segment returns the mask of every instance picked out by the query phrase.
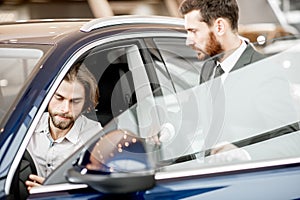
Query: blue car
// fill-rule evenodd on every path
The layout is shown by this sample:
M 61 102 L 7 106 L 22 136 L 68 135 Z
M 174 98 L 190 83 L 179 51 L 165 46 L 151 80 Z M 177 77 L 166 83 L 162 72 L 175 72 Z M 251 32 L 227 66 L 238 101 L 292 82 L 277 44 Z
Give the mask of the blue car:
M 186 36 L 183 19 L 178 18 L 151 16 L 116 16 L 111 18 L 66 20 L 41 20 L 1 24 L 0 31 L 0 199 L 180 199 L 300 199 L 300 133 L 299 129 L 300 107 L 300 37 L 296 34 L 289 34 L 279 38 L 259 36 L 259 42 L 252 45 L 266 57 L 229 74 L 223 85 L 222 109 L 217 111 L 222 117 L 222 124 L 215 123 L 210 88 L 219 78 L 199 84 L 201 68 L 204 62 L 198 60 L 195 52 L 185 44 Z M 27 146 L 50 100 L 66 74 L 73 64 L 80 61 L 95 75 L 100 93 L 99 103 L 95 109 L 83 114 L 87 117 L 100 122 L 104 128 L 100 131 L 88 130 L 90 138 L 47 177 L 42 186 L 34 187 L 28 192 L 25 183 L 30 173 L 36 173 L 38 166 L 27 150 Z M 234 147 L 218 154 L 211 154 L 213 148 L 224 145 Z M 211 128 L 218 128 L 218 135 L 214 136 L 207 134 Z

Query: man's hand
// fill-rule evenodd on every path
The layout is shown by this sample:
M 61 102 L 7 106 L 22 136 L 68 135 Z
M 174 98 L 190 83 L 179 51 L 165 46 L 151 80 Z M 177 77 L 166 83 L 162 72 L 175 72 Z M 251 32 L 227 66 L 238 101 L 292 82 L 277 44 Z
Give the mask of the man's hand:
M 223 142 L 218 144 L 211 150 L 211 152 L 210 156 L 206 158 L 209 163 L 232 162 L 233 161 L 244 161 L 251 160 L 251 158 L 248 152 L 247 151 L 232 144 L 227 142 Z
M 167 123 L 162 124 L 159 131 L 151 136 L 147 138 L 146 137 L 146 142 L 150 144 L 161 145 L 162 143 L 166 143 L 172 141 L 172 139 L 174 139 L 175 134 L 175 130 L 174 126 L 170 123 L 167 122 Z M 159 137 L 158 135 L 159 132 Z
M 46 178 L 42 177 L 32 174 L 29 175 L 29 181 L 28 179 L 25 183 L 27 187 L 27 188 L 29 192 L 32 187 L 41 186 L 45 179 Z

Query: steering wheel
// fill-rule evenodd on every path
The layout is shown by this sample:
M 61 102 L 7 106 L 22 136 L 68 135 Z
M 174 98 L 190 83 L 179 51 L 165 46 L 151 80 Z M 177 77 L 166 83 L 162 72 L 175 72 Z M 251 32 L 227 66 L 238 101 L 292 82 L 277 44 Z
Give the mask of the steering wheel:
M 25 150 L 24 154 L 18 167 L 13 178 L 12 185 L 11 183 L 10 196 L 13 200 L 14 199 L 26 200 L 29 195 L 29 193 L 25 184 L 25 181 L 28 180 L 30 174 L 37 174 L 37 170 L 33 160 L 31 156 L 27 150 Z

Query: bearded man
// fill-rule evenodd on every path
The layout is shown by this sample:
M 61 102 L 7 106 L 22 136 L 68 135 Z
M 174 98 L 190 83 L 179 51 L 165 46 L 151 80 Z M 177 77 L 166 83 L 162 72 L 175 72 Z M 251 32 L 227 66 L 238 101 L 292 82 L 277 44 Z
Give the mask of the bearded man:
M 33 135 L 27 148 L 34 161 L 38 171 L 38 175 L 31 174 L 26 182 L 28 190 L 43 183 L 45 178 L 67 158 L 80 147 L 82 146 L 87 139 L 92 137 L 86 134 L 92 130 L 99 131 L 103 128 L 100 123 L 87 118 L 82 113 L 93 109 L 98 104 L 99 92 L 97 83 L 94 77 L 88 70 L 84 64 L 76 63 L 69 71 L 59 86 L 48 105 L 48 112 L 44 113 Z

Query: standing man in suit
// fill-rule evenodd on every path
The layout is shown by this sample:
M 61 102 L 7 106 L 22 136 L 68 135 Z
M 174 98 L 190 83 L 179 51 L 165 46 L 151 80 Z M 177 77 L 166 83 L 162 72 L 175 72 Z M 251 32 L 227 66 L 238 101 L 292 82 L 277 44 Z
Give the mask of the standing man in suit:
M 187 31 L 187 39 L 186 43 L 198 53 L 198 57 L 201 61 L 219 55 L 214 59 L 205 63 L 201 71 L 200 84 L 212 78 L 215 73 L 215 64 L 210 62 L 216 62 L 220 64 L 225 76 L 231 71 L 238 69 L 250 63 L 261 59 L 263 56 L 259 53 L 246 41 L 239 36 L 238 31 L 239 8 L 236 0 L 184 0 L 180 6 L 179 11 L 184 16 L 185 24 L 185 28 Z
M 284 93 L 288 91 L 288 83 L 281 77 L 281 73 L 274 73 L 275 68 L 269 69 L 270 74 L 266 76 L 262 75 L 259 70 L 254 70 L 250 67 L 249 73 L 244 75 L 238 76 L 228 76 L 230 72 L 240 69 L 265 57 L 254 49 L 253 46 L 239 36 L 238 31 L 239 8 L 236 0 L 183 0 L 178 10 L 184 17 L 187 34 L 186 44 L 192 48 L 197 52 L 199 60 L 205 61 L 202 67 L 200 77 L 200 84 L 213 79 L 211 85 L 213 89 L 210 89 L 213 112 L 211 116 L 210 126 L 205 132 L 210 136 L 206 138 L 205 148 L 209 148 L 220 142 L 224 139 L 233 138 L 230 142 L 242 136 L 248 137 L 249 127 L 254 127 L 258 130 L 264 130 L 266 124 L 272 124 L 271 128 L 281 123 L 284 124 L 287 120 L 293 117 L 293 109 L 289 107 L 292 105 L 288 98 L 282 98 Z M 225 145 L 220 145 L 216 148 L 212 149 L 211 154 L 215 154 L 238 148 L 230 143 Z M 280 132 L 288 133 L 299 129 L 297 127 L 288 125 L 280 129 Z M 243 93 L 254 99 L 247 104 L 242 97 L 237 95 Z M 244 115 L 241 117 L 236 117 L 234 122 L 232 116 L 238 116 L 239 112 Z M 261 117 L 261 124 L 255 121 L 257 117 Z M 283 116 L 281 109 L 285 110 L 287 116 Z M 215 84 L 218 80 L 222 80 L 223 84 Z M 233 129 L 241 126 L 243 127 L 238 131 Z M 241 109 L 237 111 L 237 106 L 242 104 Z M 247 158 L 246 152 L 244 152 L 242 157 Z M 269 100 L 271 95 L 276 101 Z M 223 85 L 228 87 L 220 89 Z M 260 133 L 260 131 L 252 131 L 255 133 Z M 268 70 L 265 66 L 262 70 Z M 253 77 L 259 77 L 255 79 L 251 81 Z M 205 118 L 209 118 L 205 112 Z M 258 84 L 248 84 L 254 82 Z M 218 86 L 216 91 L 215 85 Z M 251 70 L 254 71 L 251 75 Z M 290 94 L 285 94 L 286 97 Z M 258 104 L 253 103 L 258 101 Z M 215 92 L 215 95 L 211 92 Z
M 264 56 L 259 53 L 246 41 L 241 38 L 238 33 L 239 8 L 236 0 L 184 0 L 179 7 L 179 12 L 184 16 L 185 24 L 185 28 L 187 31 L 187 37 L 186 44 L 196 51 L 199 59 L 205 61 L 200 74 L 200 84 L 221 75 L 222 81 L 227 77 L 229 72 L 240 68 L 250 63 L 261 59 Z M 212 117 L 213 126 L 207 131 L 210 132 L 210 141 L 207 142 L 207 147 L 211 146 L 218 138 L 223 125 L 222 119 L 224 116 L 224 100 L 222 90 L 218 89 L 218 98 L 212 96 L 212 102 L 215 99 L 220 99 L 214 105 L 215 112 Z M 229 144 L 212 150 L 212 154 L 236 148 L 233 144 Z

